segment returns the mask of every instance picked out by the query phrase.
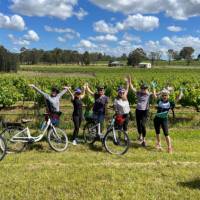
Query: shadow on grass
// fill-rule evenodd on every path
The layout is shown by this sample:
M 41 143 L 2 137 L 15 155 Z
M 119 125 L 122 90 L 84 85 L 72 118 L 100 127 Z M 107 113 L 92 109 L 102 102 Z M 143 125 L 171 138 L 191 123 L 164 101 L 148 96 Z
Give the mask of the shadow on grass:
M 187 188 L 200 190 L 200 178 L 195 179 L 190 181 L 184 182 L 180 182 L 177 184 L 183 187 L 187 187 Z
M 139 148 L 144 149 L 148 151 L 152 151 L 156 149 L 155 148 L 151 146 L 148 146 L 148 145 L 145 147 L 144 147 L 140 144 L 136 142 L 131 142 L 130 147 L 130 148 L 139 149 Z
M 41 143 L 31 143 L 33 144 L 28 144 L 26 148 L 27 151 L 36 150 L 36 151 L 48 153 L 53 152 L 53 150 L 52 150 L 45 145 Z

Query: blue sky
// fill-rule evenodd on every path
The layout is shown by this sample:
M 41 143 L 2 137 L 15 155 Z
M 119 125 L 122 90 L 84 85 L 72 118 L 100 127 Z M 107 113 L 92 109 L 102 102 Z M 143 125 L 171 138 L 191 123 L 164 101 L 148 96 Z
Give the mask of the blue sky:
M 123 53 L 128 53 L 132 50 L 138 47 L 143 47 L 147 52 L 156 51 L 162 51 L 164 55 L 168 49 L 180 50 L 183 46 L 194 46 L 196 55 L 200 53 L 200 1 L 196 0 L 151 0 L 147 1 L 133 0 L 123 0 L 119 1 L 113 0 L 58 0 L 54 1 L 50 0 L 0 0 L 0 44 L 12 51 L 19 51 L 20 47 L 51 49 L 58 47 L 59 48 L 77 50 L 81 52 L 85 51 L 102 52 L 114 55 L 120 55 Z

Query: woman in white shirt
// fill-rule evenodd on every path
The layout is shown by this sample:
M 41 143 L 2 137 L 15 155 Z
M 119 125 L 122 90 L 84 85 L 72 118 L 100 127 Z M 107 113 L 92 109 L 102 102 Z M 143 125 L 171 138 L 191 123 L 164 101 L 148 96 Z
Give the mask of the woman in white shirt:
M 126 133 L 128 129 L 129 118 L 130 108 L 129 102 L 127 97 L 129 89 L 129 84 L 127 81 L 127 88 L 125 89 L 121 87 L 118 88 L 118 95 L 114 101 L 114 107 L 116 114 L 116 115 L 120 116 L 124 119 L 123 128 L 123 129 Z

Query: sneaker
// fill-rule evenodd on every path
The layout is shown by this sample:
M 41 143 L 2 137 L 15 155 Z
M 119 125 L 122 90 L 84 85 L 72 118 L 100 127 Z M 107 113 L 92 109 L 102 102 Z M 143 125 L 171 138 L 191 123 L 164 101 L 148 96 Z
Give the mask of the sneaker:
M 144 147 L 146 147 L 147 146 L 146 141 L 142 141 L 141 145 Z
M 74 139 L 72 143 L 75 147 L 77 145 L 77 141 L 75 140 Z

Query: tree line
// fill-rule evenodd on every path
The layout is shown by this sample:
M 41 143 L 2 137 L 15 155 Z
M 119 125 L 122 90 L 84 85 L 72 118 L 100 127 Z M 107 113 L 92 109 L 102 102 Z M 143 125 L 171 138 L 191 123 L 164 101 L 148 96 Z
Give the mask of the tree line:
M 150 61 L 152 65 L 156 65 L 156 61 L 160 61 L 163 55 L 163 52 L 161 51 L 157 51 L 148 53 L 148 54 L 141 48 L 137 48 L 128 55 L 127 61 L 127 65 L 132 66 L 137 66 L 140 62 L 145 61 Z M 172 61 L 177 61 L 184 60 L 188 66 L 189 65 L 190 65 L 192 60 L 196 60 L 193 56 L 193 55 L 195 51 L 193 47 L 183 47 L 180 51 L 176 51 L 172 49 L 167 50 L 168 64 L 171 65 Z M 200 54 L 199 54 L 196 59 L 197 60 L 200 60 Z
M 87 51 L 83 53 L 76 51 L 71 50 L 67 50 L 56 48 L 55 49 L 46 51 L 42 49 L 33 49 L 21 48 L 20 53 L 12 53 L 10 52 L 2 46 L 0 46 L 0 71 L 10 72 L 11 71 L 17 71 L 20 64 L 28 65 L 43 64 L 50 64 L 48 65 L 55 64 L 55 65 L 62 64 L 66 64 L 85 65 L 96 64 L 97 62 L 104 61 L 110 62 L 115 61 L 127 61 L 127 66 L 137 66 L 140 62 L 144 61 L 148 61 L 155 65 L 156 61 L 160 61 L 163 55 L 161 51 L 146 53 L 142 48 L 138 48 L 132 51 L 127 57 L 126 53 L 119 57 L 116 57 L 96 52 L 90 53 Z M 180 51 L 176 51 L 172 49 L 168 49 L 167 54 L 169 66 L 173 60 L 185 60 L 188 66 L 194 58 L 193 55 L 195 50 L 191 47 L 183 47 Z M 197 59 L 200 59 L 200 54 Z

